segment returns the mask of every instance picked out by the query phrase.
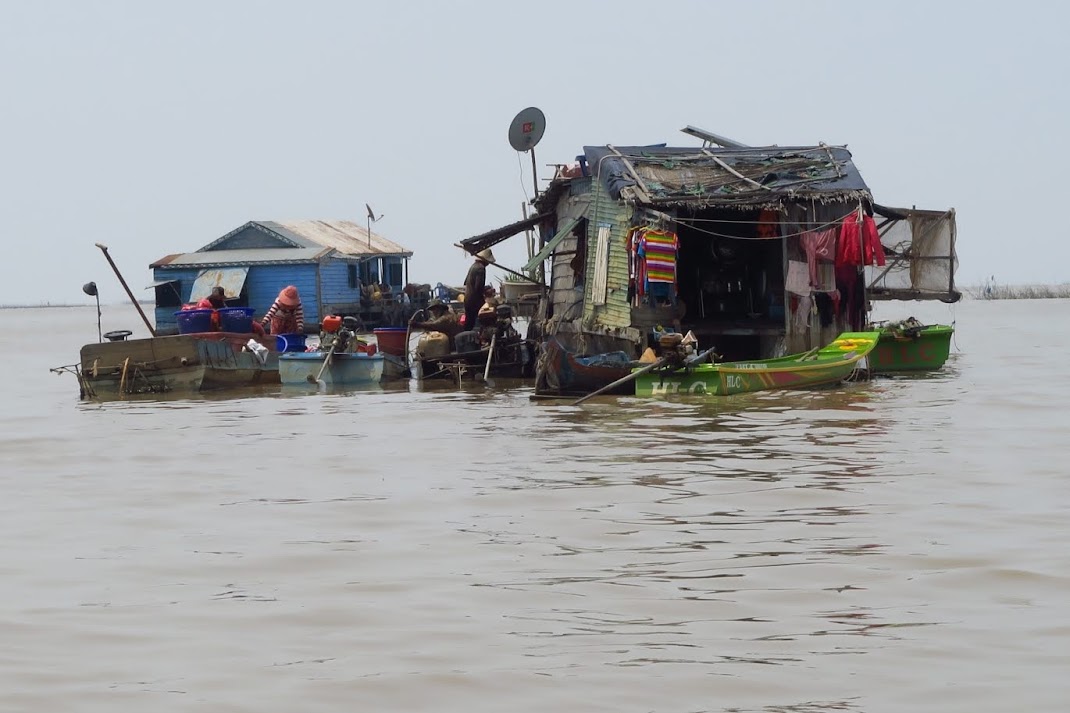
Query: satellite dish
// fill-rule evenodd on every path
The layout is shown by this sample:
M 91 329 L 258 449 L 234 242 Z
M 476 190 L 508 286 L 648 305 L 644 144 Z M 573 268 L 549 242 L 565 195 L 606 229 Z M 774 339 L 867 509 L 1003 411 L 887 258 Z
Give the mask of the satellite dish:
M 545 117 L 542 111 L 535 107 L 530 107 L 519 112 L 510 124 L 508 135 L 510 145 L 518 152 L 531 150 L 542 139 L 546 124 Z

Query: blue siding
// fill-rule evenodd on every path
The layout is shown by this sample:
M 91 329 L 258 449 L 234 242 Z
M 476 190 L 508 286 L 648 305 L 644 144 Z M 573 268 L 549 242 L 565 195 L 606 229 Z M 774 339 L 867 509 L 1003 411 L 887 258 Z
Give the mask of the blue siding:
M 301 296 L 307 327 L 314 328 L 321 318 L 317 302 L 316 275 L 318 264 L 300 265 L 250 265 L 244 288 L 248 306 L 254 308 L 255 319 L 261 319 L 282 289 L 290 284 L 296 286 Z M 183 269 L 154 269 L 154 280 L 177 279 L 181 281 L 180 290 L 183 304 L 189 302 L 193 284 L 202 268 Z M 155 308 L 155 325 L 158 330 L 172 330 L 178 326 L 173 313 L 181 307 L 169 307 Z M 343 280 L 347 279 L 343 263 L 341 270 Z
M 357 262 L 349 263 L 339 260 L 328 260 L 323 263 L 320 268 L 321 291 L 322 303 L 327 306 L 334 305 L 342 305 L 359 303 L 361 295 L 359 287 L 351 288 L 349 284 L 349 274 L 348 267 L 350 263 L 356 266 Z
M 318 265 L 314 264 L 304 265 L 255 265 L 250 267 L 245 287 L 248 294 L 248 305 L 255 310 L 255 318 L 260 319 L 271 305 L 282 289 L 290 284 L 296 286 L 301 297 L 305 316 L 306 328 L 313 327 L 321 318 L 317 302 L 316 275 Z

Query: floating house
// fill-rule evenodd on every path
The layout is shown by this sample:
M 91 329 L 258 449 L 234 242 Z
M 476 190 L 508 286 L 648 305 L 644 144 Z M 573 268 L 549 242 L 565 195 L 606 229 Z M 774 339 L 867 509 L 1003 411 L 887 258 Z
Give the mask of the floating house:
M 764 359 L 828 344 L 839 332 L 862 327 L 873 299 L 935 299 L 953 302 L 960 297 L 954 285 L 956 228 L 954 210 L 890 209 L 877 204 L 846 147 L 824 145 L 752 147 L 587 146 L 574 165 L 560 167 L 545 191 L 535 199 L 532 217 L 460 242 L 472 254 L 525 230 L 539 229 L 541 249 L 522 269 L 543 283 L 545 295 L 534 322 L 542 331 L 532 337 L 555 335 L 571 350 L 589 354 L 620 350 L 638 356 L 658 328 L 693 331 L 701 344 L 730 359 Z
M 166 334 L 178 331 L 174 313 L 184 304 L 195 302 L 208 295 L 214 286 L 223 285 L 229 306 L 252 307 L 258 318 L 266 312 L 283 287 L 294 284 L 302 297 L 307 330 L 313 330 L 325 314 L 359 314 L 362 310 L 362 286 L 387 283 L 394 295 L 400 295 L 408 280 L 408 261 L 413 253 L 354 222 L 342 220 L 305 220 L 300 221 L 250 221 L 191 253 L 169 255 L 151 264 L 156 296 L 155 320 L 158 333 Z

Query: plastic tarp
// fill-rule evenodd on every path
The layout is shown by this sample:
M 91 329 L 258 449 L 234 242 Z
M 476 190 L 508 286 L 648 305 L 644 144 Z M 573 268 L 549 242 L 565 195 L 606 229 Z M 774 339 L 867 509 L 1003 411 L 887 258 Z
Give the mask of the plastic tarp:
M 814 200 L 820 202 L 840 202 L 871 199 L 870 191 L 853 163 L 851 153 L 844 147 L 824 146 L 784 147 L 712 148 L 647 146 L 639 147 L 584 146 L 586 161 L 612 198 L 621 199 L 634 194 L 640 203 L 655 205 L 730 206 L 749 207 L 773 205 L 789 200 Z
M 884 300 L 907 299 L 931 299 L 949 302 L 957 301 L 961 295 L 955 288 L 954 277 L 958 262 L 955 249 L 956 235 L 955 210 L 939 211 L 874 207 L 882 244 L 885 248 L 887 263 L 884 267 L 867 267 L 867 293 L 870 298 Z M 882 215 L 888 218 L 882 222 Z
M 193 285 L 189 301 L 194 303 L 208 296 L 214 287 L 223 286 L 225 299 L 235 299 L 240 295 L 246 279 L 249 267 L 239 267 L 212 269 L 207 269 L 200 272 Z

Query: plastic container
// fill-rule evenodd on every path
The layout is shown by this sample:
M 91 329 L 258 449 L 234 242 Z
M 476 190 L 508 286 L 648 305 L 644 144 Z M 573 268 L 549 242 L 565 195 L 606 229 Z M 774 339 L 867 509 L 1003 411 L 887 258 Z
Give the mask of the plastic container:
M 214 310 L 204 309 L 192 309 L 190 310 L 182 310 L 174 313 L 177 322 L 179 334 L 187 334 L 213 331 L 212 320 L 212 315 Z
M 221 330 L 226 332 L 243 333 L 252 333 L 252 317 L 254 312 L 254 308 L 236 307 L 218 309 Z
M 335 315 L 326 315 L 322 322 L 322 331 L 329 333 L 334 333 L 338 332 L 342 325 L 343 321 L 342 317 Z
M 276 336 L 276 347 L 278 352 L 304 352 L 306 348 L 305 340 L 307 335 L 301 334 L 281 334 Z
M 378 328 L 373 330 L 380 351 L 396 356 L 405 356 L 406 346 L 405 342 L 408 329 L 404 327 L 390 327 L 388 328 Z

